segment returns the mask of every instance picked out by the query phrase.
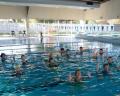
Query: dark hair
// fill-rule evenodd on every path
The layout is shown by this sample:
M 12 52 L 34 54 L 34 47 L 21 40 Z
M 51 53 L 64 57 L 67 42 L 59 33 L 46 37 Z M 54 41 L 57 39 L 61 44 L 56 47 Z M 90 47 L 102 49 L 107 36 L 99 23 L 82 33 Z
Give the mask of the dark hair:
M 107 58 L 112 58 L 112 56 L 110 56 Z
M 21 58 L 25 56 L 25 54 L 24 56 L 22 53 Z
M 101 48 L 99 49 L 103 51 L 103 49 Z
M 103 67 L 104 68 L 110 64 L 104 64 Z
M 76 76 L 77 72 L 81 70 L 77 69 L 75 72 L 75 76 Z
M 110 56 L 106 59 L 109 60 L 107 59 L 112 58 L 112 56 Z
M 66 49 L 66 51 L 71 51 L 68 49 Z
M 64 50 L 64 48 L 62 48 L 59 50 Z
M 82 48 L 84 47 L 79 47 Z
M 6 56 L 6 54 L 5 53 L 1 53 L 1 57 Z

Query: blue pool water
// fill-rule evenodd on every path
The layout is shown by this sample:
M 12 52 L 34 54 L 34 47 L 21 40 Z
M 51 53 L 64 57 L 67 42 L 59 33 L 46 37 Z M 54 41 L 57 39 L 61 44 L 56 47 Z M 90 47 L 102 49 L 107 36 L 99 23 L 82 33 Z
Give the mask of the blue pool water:
M 6 39 L 7 38 L 3 39 L 0 39 L 0 53 L 6 53 L 10 55 L 13 54 L 23 54 L 29 51 L 30 48 L 30 51 L 48 51 L 48 49 L 52 48 L 57 50 L 61 47 L 68 48 L 72 50 L 77 50 L 80 48 L 77 46 L 83 46 L 83 47 L 92 49 L 97 48 L 108 48 L 110 50 L 118 51 L 120 49 L 120 45 L 116 46 L 118 45 L 113 45 L 108 43 L 104 43 L 93 41 L 95 42 L 89 42 L 91 41 L 80 39 L 76 39 L 73 35 L 72 37 L 68 36 L 47 36 L 43 38 L 43 40 L 42 44 L 40 38 L 36 37 L 26 38 L 22 37 L 24 38 L 11 38 L 10 40 L 10 37 Z
M 117 65 L 120 65 L 120 61 L 117 57 L 119 54 L 119 46 L 114 46 L 114 45 L 97 42 L 91 42 L 84 40 L 79 40 L 68 38 L 69 41 L 73 42 L 78 42 L 76 46 L 76 43 L 75 43 L 76 47 L 73 46 L 73 43 L 65 43 L 64 40 L 60 39 L 57 38 L 58 41 L 56 43 L 56 39 L 48 42 L 48 39 L 51 40 L 51 38 L 47 38 L 46 41 L 44 39 L 44 43 L 50 43 L 54 43 L 54 45 L 45 45 L 50 48 L 50 47 L 55 48 L 57 44 L 58 46 L 56 50 L 58 50 L 60 46 L 68 48 L 73 49 L 70 59 L 68 59 L 61 57 L 58 60 L 56 57 L 56 61 L 59 63 L 59 67 L 56 69 L 50 69 L 46 68 L 44 60 L 48 59 L 48 53 L 45 52 L 35 53 L 38 52 L 38 49 L 34 50 L 31 54 L 24 53 L 27 57 L 29 63 L 33 65 L 26 68 L 24 68 L 24 73 L 23 75 L 19 77 L 11 76 L 11 68 L 10 70 L 11 64 L 16 65 L 21 64 L 20 59 L 20 55 L 15 55 L 15 61 L 13 64 L 12 59 L 12 55 L 15 53 L 11 54 L 8 58 L 8 62 L 10 62 L 5 65 L 8 66 L 7 70 L 1 70 L 0 73 L 0 96 L 119 96 L 120 94 L 120 74 L 119 76 L 120 71 L 113 70 L 112 72 L 112 76 L 107 76 L 103 78 L 101 77 L 97 77 L 96 72 L 95 74 L 96 67 L 96 62 L 91 58 L 92 50 L 88 50 L 85 55 L 81 58 L 80 56 L 75 56 L 74 54 L 77 49 L 78 51 L 79 46 L 81 46 L 92 49 L 97 48 L 108 48 L 108 55 L 110 55 L 114 57 Z M 71 73 L 74 74 L 74 71 L 79 68 L 80 69 L 82 73 L 85 74 L 89 72 L 94 73 L 93 77 L 90 79 L 85 79 L 83 83 L 77 84 L 72 84 L 67 82 L 68 75 Z M 13 45 L 15 43 L 11 43 L 13 47 Z M 22 45 L 24 43 L 21 43 L 21 47 Z M 37 40 L 36 43 L 38 43 Z

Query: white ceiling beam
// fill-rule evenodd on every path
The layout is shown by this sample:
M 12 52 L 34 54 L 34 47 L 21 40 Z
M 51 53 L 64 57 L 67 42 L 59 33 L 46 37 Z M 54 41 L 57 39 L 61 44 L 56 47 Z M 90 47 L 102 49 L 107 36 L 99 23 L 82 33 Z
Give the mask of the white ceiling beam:
M 88 4 L 86 2 L 78 1 L 73 1 L 69 0 L 71 1 L 67 0 L 10 0 L 12 1 L 8 0 L 0 0 L 0 5 L 9 5 L 24 6 L 41 6 L 56 7 L 69 7 L 80 8 L 84 7 L 82 8 L 98 8 L 100 5 L 98 3 Z

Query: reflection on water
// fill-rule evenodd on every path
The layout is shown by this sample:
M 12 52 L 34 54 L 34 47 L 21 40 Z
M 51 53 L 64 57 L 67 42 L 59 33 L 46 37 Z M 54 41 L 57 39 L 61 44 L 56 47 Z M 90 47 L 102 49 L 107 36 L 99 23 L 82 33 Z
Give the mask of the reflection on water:
M 1 45 L 0 49 L 0 53 L 5 52 L 3 53 L 10 54 L 20 54 L 27 53 L 29 48 L 30 47 L 31 51 L 45 51 L 49 49 L 53 50 L 51 49 L 59 50 L 60 47 L 68 48 L 72 50 L 76 50 L 80 47 L 78 46 L 82 46 L 86 48 L 108 48 L 110 50 L 118 50 L 119 48 L 119 46 L 114 46 L 111 44 L 105 43 L 95 42 L 91 42 L 86 40 L 80 39 L 76 39 L 75 37 L 65 36 L 50 36 L 48 37 L 44 37 L 42 42 L 41 43 L 41 39 L 37 37 L 32 37 L 29 39 L 30 41 L 29 43 L 28 40 L 28 38 L 18 38 L 8 39 L 4 39 L 0 40 L 0 45 Z M 28 45 L 30 42 L 30 46 L 29 47 Z

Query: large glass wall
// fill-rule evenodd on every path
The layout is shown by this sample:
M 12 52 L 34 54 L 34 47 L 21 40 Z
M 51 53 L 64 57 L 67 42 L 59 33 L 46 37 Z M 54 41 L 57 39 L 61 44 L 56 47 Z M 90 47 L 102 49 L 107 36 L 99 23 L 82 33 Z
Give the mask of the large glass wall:
M 78 46 L 78 42 L 81 42 L 75 39 L 75 36 L 85 35 L 94 36 L 106 36 L 113 37 L 117 38 L 120 37 L 120 28 L 119 23 L 115 23 L 114 19 L 112 22 L 112 20 L 106 23 L 106 21 L 101 20 L 95 21 L 89 20 L 83 21 L 85 20 L 48 20 L 30 19 L 29 19 L 28 33 L 27 31 L 27 27 L 26 20 L 24 19 L 1 19 L 0 22 L 0 45 L 2 46 L 0 50 L 6 49 L 10 49 L 8 53 L 18 53 L 25 52 L 29 51 L 27 49 L 31 48 L 34 49 L 34 48 L 44 51 L 43 50 L 48 47 L 52 48 L 54 44 L 55 48 L 57 46 L 63 46 L 65 47 L 68 48 L 66 45 L 64 46 L 64 43 L 66 42 L 70 44 L 71 48 L 75 50 Z M 41 39 L 42 35 L 44 38 Z M 11 45 L 12 45 L 12 47 L 8 46 Z M 74 43 L 70 43 L 70 42 L 74 42 Z M 81 43 L 83 44 L 84 41 Z M 39 47 L 40 48 L 35 48 L 37 47 Z M 87 45 L 87 44 L 85 45 L 86 47 Z M 76 47 L 74 48 L 72 48 L 72 47 Z M 22 52 L 21 49 L 22 49 L 23 49 Z M 25 48 L 27 50 L 24 50 Z M 14 49 L 16 48 L 17 50 Z M 6 53 L 6 50 L 4 50 L 5 51 Z M 20 50 L 18 50 L 19 48 Z M 2 52 L 4 51 L 0 51 Z M 74 44 L 74 46 L 73 45 Z
M 5 37 L 9 36 L 7 37 L 12 36 L 16 36 L 17 37 L 24 34 L 27 34 L 26 31 L 25 19 L 0 19 L 0 36 L 7 36 Z
M 97 21 L 89 20 L 57 20 L 45 20 L 33 19 L 29 19 L 29 36 L 35 37 L 36 36 L 40 36 L 42 31 L 42 34 L 45 36 L 54 36 L 58 35 L 61 36 L 71 35 L 71 36 L 80 34 L 94 36 L 105 36 L 116 37 L 120 37 L 120 19 L 106 20 L 95 20 Z M 23 36 L 27 36 L 26 26 L 26 22 L 25 19 L 1 19 L 0 22 L 0 35 L 12 36 L 20 37 Z

